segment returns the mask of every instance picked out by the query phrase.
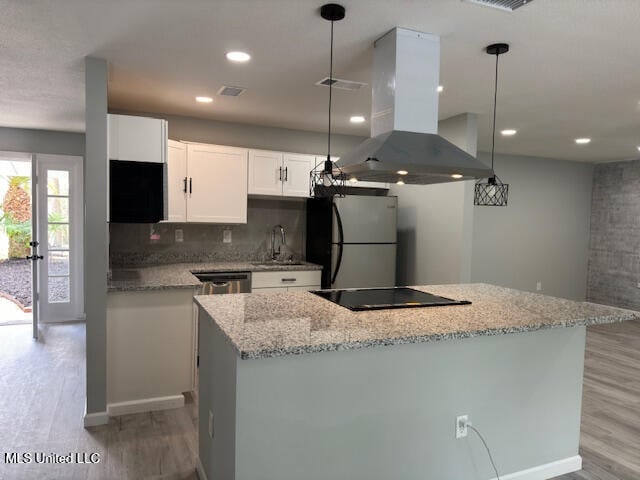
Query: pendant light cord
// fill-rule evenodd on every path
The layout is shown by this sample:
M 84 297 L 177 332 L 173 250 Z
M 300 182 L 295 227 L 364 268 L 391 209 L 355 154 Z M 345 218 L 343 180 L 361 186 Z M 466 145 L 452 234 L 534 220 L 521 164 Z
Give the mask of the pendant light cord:
M 493 121 L 493 128 L 492 145 L 491 160 L 492 176 L 493 174 L 495 177 L 494 166 L 495 142 L 496 138 L 496 122 L 497 100 L 498 78 L 498 69 L 499 55 L 497 52 L 496 56 L 495 73 L 494 96 Z
M 332 123 L 331 125 L 332 117 L 332 96 L 333 74 L 333 57 L 334 35 L 334 22 L 332 19 L 331 24 L 331 29 L 330 52 L 330 67 L 329 90 L 329 100 L 328 117 L 328 121 L 327 160 L 331 160 L 331 133 Z

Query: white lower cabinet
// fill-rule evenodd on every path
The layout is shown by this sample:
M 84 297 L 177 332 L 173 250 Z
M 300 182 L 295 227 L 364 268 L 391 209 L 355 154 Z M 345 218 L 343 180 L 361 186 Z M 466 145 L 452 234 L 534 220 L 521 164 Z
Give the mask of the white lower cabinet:
M 196 349 L 196 318 L 193 297 L 196 291 L 192 289 L 168 289 L 161 290 L 110 292 L 107 297 L 107 413 L 112 416 L 178 407 L 184 404 L 183 392 L 193 391 L 195 387 Z
M 309 290 L 320 289 L 321 281 L 321 270 L 312 270 L 288 271 L 252 272 L 252 293 L 258 293 L 292 291 L 305 291 Z

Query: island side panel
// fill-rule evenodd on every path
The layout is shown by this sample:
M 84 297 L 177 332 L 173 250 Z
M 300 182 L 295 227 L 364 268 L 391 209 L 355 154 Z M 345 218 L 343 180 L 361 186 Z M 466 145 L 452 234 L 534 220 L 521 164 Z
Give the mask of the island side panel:
M 199 460 L 208 480 L 230 480 L 235 478 L 236 395 L 236 370 L 239 357 L 219 328 L 200 306 L 198 310 L 199 324 L 199 392 L 198 404 Z M 209 434 L 209 412 L 213 413 L 213 438 Z
M 467 438 L 455 440 L 455 416 L 466 414 L 488 441 L 501 475 L 517 472 L 558 461 L 574 470 L 578 455 L 585 340 L 585 327 L 576 327 L 517 334 L 304 355 L 239 361 L 237 367 L 236 479 L 284 480 L 342 478 L 369 480 L 396 478 L 408 480 L 463 478 L 489 479 L 495 476 L 479 439 L 470 430 Z

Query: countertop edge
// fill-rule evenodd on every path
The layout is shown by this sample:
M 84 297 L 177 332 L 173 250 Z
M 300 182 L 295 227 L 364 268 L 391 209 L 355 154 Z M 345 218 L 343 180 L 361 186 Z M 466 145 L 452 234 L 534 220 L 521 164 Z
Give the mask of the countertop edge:
M 147 266 L 114 268 L 114 270 L 143 270 L 157 268 L 175 268 L 179 275 L 190 275 L 193 279 L 192 283 L 189 278 L 180 283 L 167 282 L 162 284 L 156 283 L 145 283 L 141 281 L 137 283 L 133 280 L 107 280 L 107 293 L 115 292 L 165 290 L 172 289 L 199 288 L 202 284 L 193 275 L 194 273 L 211 272 L 221 273 L 240 272 L 250 272 L 254 273 L 263 272 L 308 271 L 321 271 L 323 267 L 319 265 L 305 262 L 301 265 L 255 265 L 250 262 L 231 262 L 233 265 L 227 265 L 225 261 L 216 265 L 216 262 L 203 262 L 203 265 L 191 263 L 185 263 Z
M 252 360 L 300 355 L 304 354 L 336 351 L 355 350 L 374 347 L 424 343 L 471 338 L 482 336 L 493 336 L 514 334 L 561 328 L 584 327 L 617 323 L 640 319 L 640 314 L 629 310 L 629 314 L 615 316 L 593 317 L 577 320 L 565 321 L 557 323 L 542 323 L 530 325 L 481 330 L 464 331 L 449 333 L 418 336 L 401 337 L 389 339 L 372 340 L 323 344 L 311 346 L 291 347 L 281 349 L 249 350 L 240 350 L 220 325 L 217 325 L 242 360 Z

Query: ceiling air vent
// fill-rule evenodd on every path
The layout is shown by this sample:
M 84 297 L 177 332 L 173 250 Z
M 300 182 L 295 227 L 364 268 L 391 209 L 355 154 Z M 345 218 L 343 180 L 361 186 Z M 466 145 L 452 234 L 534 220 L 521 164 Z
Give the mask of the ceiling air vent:
M 230 86 L 224 86 L 220 88 L 217 93 L 218 95 L 236 97 L 242 95 L 246 90 L 246 88 Z
M 511 12 L 534 1 L 532 0 L 461 0 L 466 2 L 494 8 L 499 9 L 505 11 Z
M 316 85 L 322 86 L 326 86 L 328 87 L 331 83 L 333 88 L 341 89 L 346 90 L 358 90 L 367 84 L 365 83 L 345 80 L 334 78 L 325 77 L 325 78 L 317 82 L 316 81 Z

